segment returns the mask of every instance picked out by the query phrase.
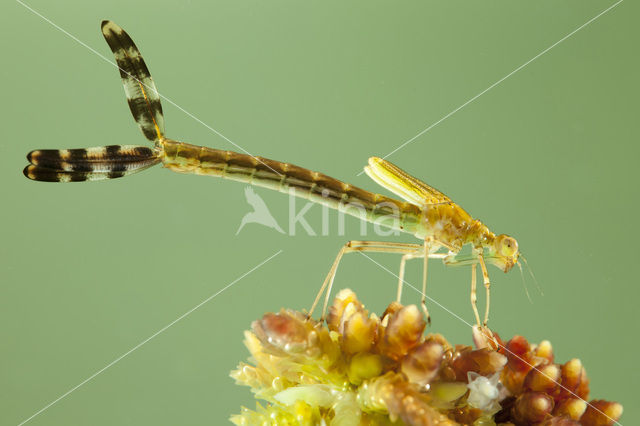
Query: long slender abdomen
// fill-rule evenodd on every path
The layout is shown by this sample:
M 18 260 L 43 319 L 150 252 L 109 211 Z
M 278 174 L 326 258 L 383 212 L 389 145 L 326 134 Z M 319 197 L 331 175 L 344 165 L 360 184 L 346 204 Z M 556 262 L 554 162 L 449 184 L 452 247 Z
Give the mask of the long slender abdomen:
M 166 140 L 162 143 L 165 155 L 163 160 L 164 166 L 177 172 L 221 177 L 275 190 L 285 193 L 292 193 L 297 196 L 331 207 L 368 221 L 379 221 L 406 232 L 415 233 L 422 212 L 417 206 L 367 191 L 317 172 L 287 163 L 244 154 L 188 144 L 171 140 Z

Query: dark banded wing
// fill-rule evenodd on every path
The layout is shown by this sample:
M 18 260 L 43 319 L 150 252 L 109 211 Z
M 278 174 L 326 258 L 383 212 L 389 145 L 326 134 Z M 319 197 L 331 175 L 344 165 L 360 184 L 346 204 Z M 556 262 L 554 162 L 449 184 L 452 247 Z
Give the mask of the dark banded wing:
M 104 20 L 101 25 L 102 32 L 114 55 L 119 69 L 128 103 L 134 118 L 140 127 L 145 137 L 151 141 L 157 141 L 163 139 L 164 129 L 164 121 L 160 97 L 149 71 L 137 47 L 127 33 L 114 22 Z
M 158 151 L 149 147 L 126 145 L 112 145 L 108 146 L 77 149 L 51 150 L 34 150 L 26 156 L 30 164 L 22 171 L 27 178 L 38 181 L 55 182 L 69 182 L 90 181 L 110 179 L 121 177 L 141 171 L 156 164 L 161 161 Z

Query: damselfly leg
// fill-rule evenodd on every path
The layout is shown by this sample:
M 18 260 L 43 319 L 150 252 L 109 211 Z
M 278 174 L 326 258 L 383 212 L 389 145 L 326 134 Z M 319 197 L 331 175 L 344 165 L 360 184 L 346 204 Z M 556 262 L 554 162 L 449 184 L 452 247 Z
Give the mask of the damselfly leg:
M 470 299 L 477 325 L 479 326 L 486 327 L 489 319 L 490 301 L 490 281 L 484 258 L 483 252 L 473 248 L 471 255 L 456 255 L 456 253 L 451 253 L 443 257 L 444 263 L 449 266 L 458 266 L 471 265 L 471 282 Z M 477 308 L 476 271 L 478 263 L 480 265 L 483 276 L 483 282 L 486 293 L 486 301 L 484 319 L 481 323 L 479 312 Z
M 339 251 L 328 274 L 325 279 L 307 315 L 311 316 L 317 305 L 322 295 L 326 291 L 321 318 L 324 319 L 333 283 L 337 270 L 339 264 L 344 254 L 354 252 L 359 252 L 397 253 L 399 254 L 416 256 L 421 257 L 423 248 L 421 244 L 369 241 L 349 241 Z
M 478 256 L 478 261 L 481 267 L 482 272 L 483 276 L 483 281 L 486 291 L 486 301 L 485 314 L 483 324 L 484 327 L 486 327 L 488 322 L 490 305 L 490 280 L 482 252 Z
M 407 260 L 418 259 L 423 257 L 423 253 L 408 253 L 403 255 L 401 259 L 398 277 L 398 281 L 397 294 L 396 302 L 401 303 L 401 299 L 403 290 L 406 262 Z
M 322 311 L 321 320 L 325 318 L 326 311 L 337 269 L 344 254 L 354 252 L 364 252 L 395 253 L 403 255 L 400 266 L 398 286 L 397 291 L 397 302 L 400 303 L 404 281 L 406 260 L 423 258 L 423 273 L 421 297 L 421 307 L 425 315 L 427 322 L 430 323 L 430 316 L 426 304 L 426 290 L 428 266 L 428 258 L 434 258 L 443 259 L 446 255 L 442 253 L 429 253 L 433 248 L 431 240 L 425 240 L 423 245 L 418 244 L 370 241 L 349 241 L 341 248 L 333 263 L 331 268 L 315 298 L 308 314 L 310 317 L 318 304 L 322 295 L 325 294 L 324 302 Z

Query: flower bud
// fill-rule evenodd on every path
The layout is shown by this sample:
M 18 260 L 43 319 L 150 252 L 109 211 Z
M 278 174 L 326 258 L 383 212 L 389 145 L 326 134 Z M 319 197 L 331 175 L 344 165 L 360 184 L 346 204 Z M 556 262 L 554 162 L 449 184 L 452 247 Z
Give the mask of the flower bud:
M 378 348 L 382 354 L 392 359 L 397 360 L 403 356 L 412 348 L 418 344 L 422 336 L 423 331 L 426 325 L 422 314 L 415 305 L 409 305 L 397 311 L 389 317 L 388 323 L 379 342 Z
M 533 391 L 550 393 L 559 386 L 560 375 L 561 375 L 560 367 L 554 364 L 541 366 L 531 370 L 525 377 L 524 384 L 523 383 L 524 388 Z
M 570 398 L 559 401 L 556 405 L 554 411 L 554 415 L 559 416 L 565 416 L 577 421 L 580 420 L 581 416 L 584 414 L 587 407 L 587 404 L 584 400 L 576 398 Z
M 429 384 L 433 378 L 437 375 L 442 359 L 444 352 L 443 346 L 433 340 L 427 340 L 411 350 L 409 354 L 402 359 L 400 369 L 410 382 L 423 386 Z
M 554 406 L 554 401 L 550 396 L 540 392 L 525 392 L 517 398 L 512 411 L 514 418 L 518 421 L 527 424 L 540 422 L 551 416 L 550 415 Z
M 584 414 L 580 419 L 580 423 L 585 426 L 607 426 L 612 425 L 618 421 L 623 411 L 622 405 L 618 403 L 602 400 L 594 400 L 590 401 Z

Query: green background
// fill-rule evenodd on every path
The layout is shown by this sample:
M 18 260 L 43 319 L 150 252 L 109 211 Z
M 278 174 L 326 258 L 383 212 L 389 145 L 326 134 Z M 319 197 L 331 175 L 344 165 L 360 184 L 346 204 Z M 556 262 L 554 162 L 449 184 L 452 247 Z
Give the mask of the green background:
M 283 252 L 31 420 L 30 425 L 105 424 L 221 424 L 242 405 L 255 406 L 248 388 L 235 386 L 227 373 L 247 356 L 242 332 L 265 311 L 308 308 L 339 247 L 348 239 L 361 239 L 358 221 L 348 218 L 346 235 L 338 236 L 333 212 L 330 235 L 311 237 L 300 228 L 292 237 L 252 223 L 236 236 L 241 217 L 249 211 L 242 183 L 179 175 L 157 167 L 135 176 L 107 182 L 63 185 L 30 182 L 22 176 L 26 153 L 33 149 L 145 143 L 128 110 L 116 69 L 17 2 L 2 2 L 2 110 L 0 243 L 0 423 L 17 425 L 275 253 Z M 103 18 L 113 19 L 130 33 L 143 54 L 162 94 L 249 152 L 311 168 L 374 191 L 381 190 L 364 175 L 356 176 L 371 155 L 382 156 L 458 107 L 614 3 L 602 1 L 391 2 L 387 1 L 147 1 L 53 2 L 33 0 L 27 4 L 111 61 L 112 57 L 98 27 Z M 622 423 L 638 424 L 637 404 L 638 288 L 638 44 L 637 5 L 626 0 L 388 158 L 406 170 L 443 191 L 496 232 L 516 236 L 544 291 L 543 297 L 528 278 L 533 303 L 528 302 L 518 271 L 504 274 L 493 267 L 492 328 L 506 338 L 521 333 L 534 342 L 551 339 L 559 362 L 578 356 L 587 368 L 594 398 L 614 399 L 626 405 Z M 380 313 L 395 294 L 395 278 L 362 256 L 345 257 L 335 287 L 352 287 L 370 308 Z M 469 272 L 432 263 L 428 295 L 470 323 L 474 321 L 468 298 Z M 164 100 L 167 137 L 224 149 L 240 150 Z M 457 343 L 471 343 L 467 324 L 432 304 L 433 329 Z M 286 228 L 289 205 L 285 195 L 257 189 L 281 225 Z M 392 255 L 374 255 L 374 259 L 395 273 L 399 259 Z M 306 217 L 320 233 L 321 209 L 316 205 Z M 407 281 L 420 283 L 419 264 L 409 264 Z M 417 293 L 406 289 L 405 302 L 417 303 Z M 415 242 L 410 234 L 389 240 Z

